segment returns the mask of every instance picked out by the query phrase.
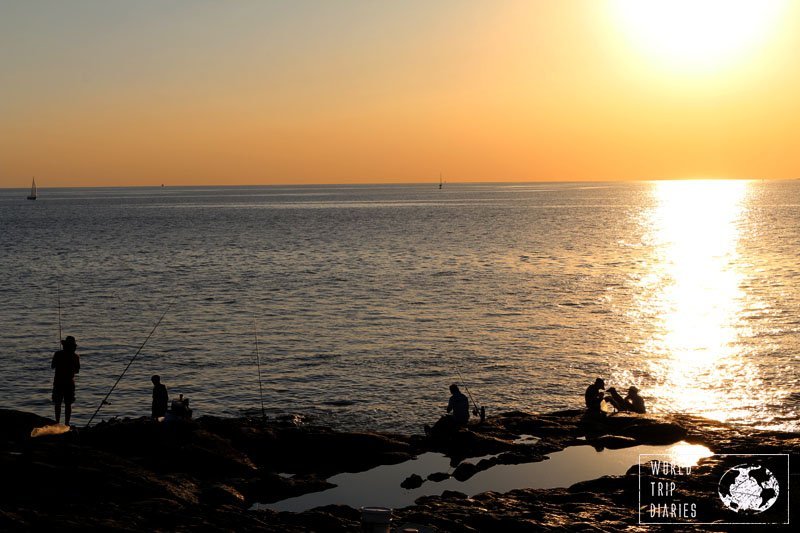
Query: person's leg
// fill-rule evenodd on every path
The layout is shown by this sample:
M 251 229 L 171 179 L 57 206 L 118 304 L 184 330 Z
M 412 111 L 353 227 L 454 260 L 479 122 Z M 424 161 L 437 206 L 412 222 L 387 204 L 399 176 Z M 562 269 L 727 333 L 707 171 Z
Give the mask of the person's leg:
M 54 402 L 55 416 L 55 420 L 57 425 L 60 421 L 61 413 L 61 402 L 59 401 L 55 401 L 57 402 Z
M 452 415 L 443 415 L 435 424 L 431 430 L 431 436 L 435 438 L 442 438 L 450 436 L 457 430 L 458 426 Z
M 69 426 L 71 415 L 71 404 L 69 403 L 65 403 L 65 426 Z

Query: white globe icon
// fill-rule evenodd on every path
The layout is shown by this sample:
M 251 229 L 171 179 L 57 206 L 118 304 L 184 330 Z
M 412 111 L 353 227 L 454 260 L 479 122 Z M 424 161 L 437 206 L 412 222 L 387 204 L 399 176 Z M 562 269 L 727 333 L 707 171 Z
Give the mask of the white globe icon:
M 761 465 L 741 464 L 727 470 L 722 476 L 718 485 L 718 493 L 724 505 L 729 509 L 740 514 L 759 514 L 769 509 L 777 500 L 780 490 L 778 481 L 769 469 Z

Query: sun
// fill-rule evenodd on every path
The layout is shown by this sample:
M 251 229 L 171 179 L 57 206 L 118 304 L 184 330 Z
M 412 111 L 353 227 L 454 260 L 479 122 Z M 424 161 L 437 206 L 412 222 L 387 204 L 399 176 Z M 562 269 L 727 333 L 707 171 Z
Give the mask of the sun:
M 613 0 L 612 4 L 617 20 L 631 40 L 632 45 L 651 59 L 675 67 L 690 68 L 707 68 L 725 65 L 736 61 L 769 38 L 777 26 L 788 0 Z

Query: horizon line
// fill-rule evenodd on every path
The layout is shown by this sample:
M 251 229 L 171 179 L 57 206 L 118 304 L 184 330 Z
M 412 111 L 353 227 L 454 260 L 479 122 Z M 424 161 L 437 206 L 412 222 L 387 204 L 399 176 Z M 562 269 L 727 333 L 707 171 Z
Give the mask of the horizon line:
M 219 183 L 170 185 L 166 183 L 149 185 L 78 185 L 44 186 L 37 184 L 37 189 L 44 190 L 65 189 L 127 188 L 177 188 L 200 187 L 308 187 L 331 186 L 354 186 L 411 185 L 430 184 L 438 186 L 439 181 L 390 181 L 388 182 L 343 182 L 271 183 L 241 184 Z M 752 181 L 785 181 L 800 180 L 800 177 L 780 178 L 734 177 L 654 177 L 652 178 L 628 179 L 576 180 L 512 180 L 508 181 L 496 180 L 486 180 L 444 181 L 445 184 L 508 184 L 531 183 L 630 183 L 658 181 Z M 0 190 L 27 190 L 29 186 L 22 186 L 12 187 L 0 186 Z

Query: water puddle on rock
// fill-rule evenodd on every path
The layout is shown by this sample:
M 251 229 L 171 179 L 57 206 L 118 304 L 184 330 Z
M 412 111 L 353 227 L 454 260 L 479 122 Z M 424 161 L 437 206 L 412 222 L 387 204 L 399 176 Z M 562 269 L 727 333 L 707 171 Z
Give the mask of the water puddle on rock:
M 638 463 L 640 454 L 669 454 L 674 463 L 683 466 L 694 466 L 700 458 L 713 454 L 707 447 L 680 442 L 669 446 L 637 446 L 624 449 L 597 451 L 590 446 L 574 446 L 549 455 L 549 459 L 541 462 L 512 465 L 498 465 L 481 472 L 462 482 L 450 477 L 440 482 L 434 482 L 426 479 L 429 474 L 440 472 L 453 473 L 449 458 L 439 453 L 425 453 L 412 460 L 394 465 L 380 466 L 364 472 L 338 474 L 326 480 L 338 486 L 326 490 L 267 504 L 257 504 L 252 508 L 299 512 L 325 505 L 341 504 L 356 508 L 367 506 L 400 508 L 412 505 L 420 496 L 439 495 L 446 490 L 461 492 L 471 496 L 488 491 L 505 492 L 522 488 L 544 489 L 570 486 L 578 482 L 595 479 L 607 475 L 622 475 L 632 466 Z M 409 490 L 401 488 L 400 483 L 412 474 L 419 474 L 425 481 L 421 487 Z M 477 463 L 477 459 L 467 459 L 468 462 Z

